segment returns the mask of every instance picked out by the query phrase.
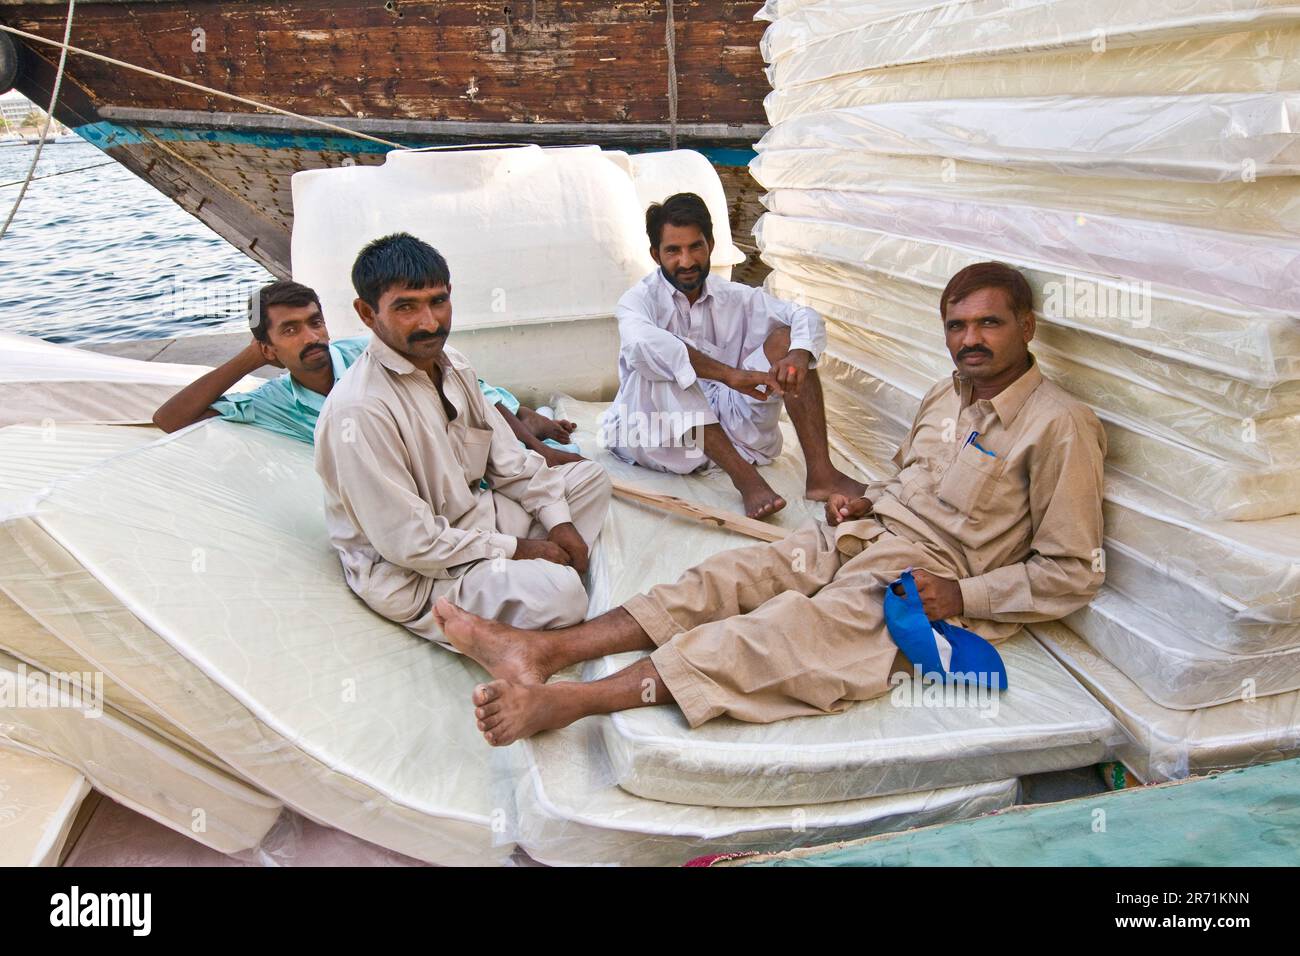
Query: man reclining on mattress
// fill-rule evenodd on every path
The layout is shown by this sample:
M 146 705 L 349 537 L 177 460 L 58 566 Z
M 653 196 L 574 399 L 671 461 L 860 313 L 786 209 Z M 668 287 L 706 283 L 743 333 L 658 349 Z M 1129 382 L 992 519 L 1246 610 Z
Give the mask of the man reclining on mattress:
M 323 399 L 370 342 L 370 334 L 331 341 L 316 292 L 309 287 L 286 279 L 263 286 L 249 298 L 249 319 L 254 339 L 236 356 L 182 389 L 155 412 L 153 424 L 169 433 L 211 417 L 252 424 L 310 444 Z M 577 447 L 568 443 L 575 423 L 554 420 L 520 404 L 510 392 L 479 380 L 479 386 L 524 445 L 537 452 L 552 466 L 581 460 Z M 288 371 L 248 393 L 223 394 L 241 378 L 269 364 Z
M 610 504 L 611 484 L 602 467 L 586 459 L 549 468 L 540 455 L 521 447 L 502 417 L 487 404 L 470 363 L 446 344 L 452 325 L 451 281 L 447 263 L 433 247 L 406 233 L 375 239 L 360 252 L 352 269 L 356 311 L 374 337 L 324 401 L 316 429 L 315 465 L 324 487 L 327 532 L 339 555 L 348 584 L 374 611 L 433 641 L 442 639 L 432 613 L 432 600 L 446 598 L 482 615 L 530 629 L 570 625 L 584 619 L 589 601 L 580 577 Z
M 895 459 L 897 475 L 869 485 L 863 498 L 833 495 L 827 503 L 827 524 L 814 523 L 778 542 L 731 550 L 709 557 L 672 584 L 659 585 L 583 625 L 543 633 L 528 632 L 466 612 L 453 599 L 438 601 L 434 610 L 452 644 L 484 666 L 495 679 L 473 691 L 478 726 L 490 744 L 501 745 L 590 715 L 675 702 L 693 728 L 723 714 L 752 723 L 841 711 L 852 701 L 870 699 L 887 691 L 897 649 L 883 606 L 886 587 L 910 567 L 924 613 L 916 609 L 922 634 L 929 638 L 929 622 L 957 621 L 993 642 L 1011 636 L 1023 623 L 1060 618 L 1086 604 L 1101 585 L 1103 432 L 1092 410 L 1043 377 L 1028 347 L 1035 330 L 1031 288 L 1019 272 L 1001 263 L 980 263 L 955 274 L 941 295 L 939 310 L 956 372 L 929 390 Z M 544 683 L 551 675 L 576 662 L 639 649 L 651 655 L 601 681 Z M 967 633 L 963 637 L 987 649 L 985 642 Z
M 709 275 L 714 226 L 706 203 L 694 193 L 680 193 L 648 208 L 645 221 L 651 256 L 659 267 L 623 295 L 616 308 L 620 339 L 619 391 L 601 421 L 601 443 L 621 459 L 657 470 L 687 474 L 711 461 L 725 471 L 741 495 L 746 515 L 760 519 L 783 509 L 787 502 L 766 483 L 756 466 L 769 464 L 780 452 L 783 438 L 779 423 L 782 407 L 788 412 L 805 457 L 807 468 L 806 497 L 824 501 L 833 493 L 860 495 L 862 484 L 838 471 L 830 460 L 821 385 L 814 367 L 826 340 L 822 320 L 814 310 L 777 299 L 757 288 Z

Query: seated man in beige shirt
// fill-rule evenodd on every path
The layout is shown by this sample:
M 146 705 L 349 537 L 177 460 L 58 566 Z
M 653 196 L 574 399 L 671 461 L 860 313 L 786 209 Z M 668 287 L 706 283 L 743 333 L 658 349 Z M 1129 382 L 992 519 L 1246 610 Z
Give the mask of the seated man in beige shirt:
M 446 342 L 452 326 L 451 285 L 447 263 L 435 249 L 411 235 L 398 233 L 371 242 L 360 252 L 352 270 L 356 312 L 374 334 L 368 346 L 332 389 L 321 410 L 315 433 L 315 465 L 324 485 L 327 530 L 341 560 L 347 583 L 373 610 L 424 637 L 443 642 L 431 609 L 433 600 L 444 597 L 477 614 L 525 628 L 552 628 L 584 620 L 589 602 L 580 576 L 608 509 L 611 485 L 602 467 L 586 459 L 550 468 L 539 454 L 523 448 L 500 415 L 487 404 L 470 364 Z
M 994 642 L 1012 635 L 1025 623 L 1060 618 L 1088 603 L 1102 583 L 1102 476 L 1105 436 L 1092 410 L 1043 377 L 1028 347 L 1035 330 L 1031 288 L 1019 272 L 1001 263 L 980 263 L 956 273 L 940 297 L 939 310 L 956 372 L 930 389 L 894 461 L 900 470 L 889 480 L 872 483 L 860 499 L 833 494 L 827 505 L 827 524 L 812 524 L 780 542 L 725 551 L 690 569 L 675 583 L 660 585 L 590 622 L 546 633 L 525 633 L 440 601 L 434 607 L 449 640 L 497 678 L 474 691 L 475 716 L 488 742 L 498 746 L 590 715 L 643 706 L 676 703 L 692 728 L 723 714 L 754 723 L 838 711 L 887 691 L 897 649 L 884 621 L 885 587 L 911 567 L 927 619 L 948 620 Z M 601 681 L 544 683 L 550 676 L 575 662 L 638 649 L 652 654 Z

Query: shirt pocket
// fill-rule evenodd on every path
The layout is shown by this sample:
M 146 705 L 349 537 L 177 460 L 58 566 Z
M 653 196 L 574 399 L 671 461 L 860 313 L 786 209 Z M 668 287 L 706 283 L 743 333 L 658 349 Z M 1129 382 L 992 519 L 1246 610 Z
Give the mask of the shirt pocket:
M 935 493 L 941 501 L 962 513 L 974 516 L 989 503 L 1002 475 L 1004 463 L 1001 459 L 991 456 L 970 443 L 962 448 L 939 482 Z
M 476 486 L 479 480 L 484 477 L 493 437 L 493 429 L 473 427 L 466 428 L 463 440 L 463 464 L 467 480 L 471 486 Z

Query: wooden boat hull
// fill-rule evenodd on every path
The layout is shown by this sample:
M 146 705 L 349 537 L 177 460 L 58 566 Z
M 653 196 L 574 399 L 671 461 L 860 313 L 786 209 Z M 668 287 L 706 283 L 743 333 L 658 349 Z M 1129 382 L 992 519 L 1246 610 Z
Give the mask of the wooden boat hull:
M 322 128 L 312 118 L 405 146 L 528 142 L 554 146 L 587 143 L 633 151 L 667 149 L 673 143 L 702 151 L 716 166 L 730 200 L 732 233 L 750 258 L 734 275 L 751 282 L 763 275 L 750 231 L 760 210 L 760 190 L 745 167 L 765 126 L 761 101 L 768 88 L 757 44 L 763 26 L 752 20 L 758 1 L 675 0 L 673 49 L 677 91 L 675 116 L 670 102 L 666 2 L 473 2 L 462 0 L 357 5 L 311 0 L 286 3 L 124 0 L 77 5 L 71 42 L 75 46 L 298 114 L 286 117 L 82 56 L 70 54 L 56 117 L 278 276 L 288 276 L 292 210 L 289 177 L 302 169 L 380 162 L 390 146 Z M 49 39 L 62 38 L 66 3 L 0 1 L 0 22 Z M 23 39 L 16 88 L 37 102 L 48 102 L 59 49 Z

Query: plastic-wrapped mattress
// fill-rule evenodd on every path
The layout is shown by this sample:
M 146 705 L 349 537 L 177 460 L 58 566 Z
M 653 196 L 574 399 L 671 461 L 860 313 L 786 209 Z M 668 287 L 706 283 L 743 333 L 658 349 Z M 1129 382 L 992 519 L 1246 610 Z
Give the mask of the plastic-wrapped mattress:
M 840 75 L 817 82 L 779 88 L 768 94 L 764 103 L 769 122 L 775 124 L 806 114 L 886 102 L 927 101 L 977 97 L 1082 96 L 1099 97 L 1295 90 L 1300 87 L 1300 29 L 1284 24 L 1267 28 L 1193 37 L 1135 47 L 1110 45 L 1100 33 L 1086 50 L 1020 54 L 1011 58 L 909 64 Z
M 1187 775 L 1266 762 L 1300 754 L 1300 691 L 1228 703 L 1191 711 L 1165 709 L 1151 700 L 1127 677 L 1062 623 L 1031 624 L 1030 631 L 1079 679 L 1114 716 L 1129 739 L 1116 749 L 1116 755 L 1144 782 L 1179 779 Z
M 1161 620 L 1117 592 L 1104 588 L 1088 606 L 1066 618 L 1065 623 L 1141 688 L 1146 695 L 1165 708 L 1186 710 L 1197 709 L 1249 697 L 1270 695 L 1300 689 L 1300 645 L 1251 655 L 1225 654 L 1190 637 L 1185 630 Z
M 1013 779 L 953 788 L 799 807 L 740 808 L 688 806 L 638 798 L 616 786 L 596 729 L 587 721 L 558 732 L 539 735 L 524 744 L 526 768 L 518 783 L 518 843 L 537 861 L 553 865 L 621 864 L 643 866 L 680 864 L 702 854 L 784 849 L 839 839 L 847 839 L 980 815 L 1013 805 L 1018 793 L 1018 782 Z
M 75 422 L 149 423 L 157 408 L 184 387 L 211 369 L 203 366 L 147 362 L 91 352 L 22 335 L 0 331 L 0 427 L 21 423 L 33 423 L 50 428 L 54 423 Z M 248 376 L 229 390 L 240 391 L 257 387 L 261 380 Z
M 1107 275 L 1090 274 L 1070 266 L 1052 266 L 1033 257 L 1002 257 L 1023 271 L 1035 290 L 1059 289 L 1061 294 L 1053 302 L 1044 297 L 1039 302 L 1043 319 L 1183 363 L 1212 370 L 1262 389 L 1300 379 L 1300 331 L 1294 313 L 1270 307 L 1256 308 L 1210 297 L 1197 296 L 1153 281 L 1149 291 Z M 961 248 L 845 224 L 765 214 L 754 229 L 765 259 L 774 256 L 782 272 L 790 262 L 818 270 L 855 288 L 871 289 L 878 277 L 892 278 L 930 290 L 928 297 L 918 292 L 912 300 L 937 312 L 940 294 L 951 276 L 964 267 L 989 258 L 981 250 Z M 1109 307 L 1112 301 L 1121 306 L 1135 303 L 1146 311 Z M 1092 308 L 1083 296 L 1092 293 Z
M 491 752 L 474 728 L 468 695 L 483 674 L 472 664 L 376 616 L 348 591 L 325 533 L 320 489 L 308 447 L 261 430 L 214 420 L 89 468 L 56 484 L 26 515 L 12 516 L 0 526 L 0 588 L 59 638 L 258 787 L 320 822 L 433 863 L 483 863 L 508 857 L 510 845 L 495 845 L 494 802 L 489 794 Z
M 1026 0 L 1012 4 L 1002 0 L 965 0 L 936 4 L 895 0 L 881 4 L 861 1 L 853 3 L 799 5 L 768 4 L 758 17 L 774 21 L 761 42 L 773 88 L 782 88 L 856 72 L 917 63 L 948 63 L 961 60 L 1008 59 L 1029 54 L 1076 50 L 1138 46 L 1263 28 L 1300 21 L 1300 7 L 1285 0 L 1149 0 L 1138 6 L 1118 0 Z
M 0 867 L 35 866 L 57 866 L 68 840 L 78 811 L 92 789 L 84 777 L 74 769 L 45 757 L 0 747 Z
M 193 758 L 99 698 L 93 681 L 73 681 L 32 668 L 0 651 L 0 693 L 7 698 L 0 710 L 0 738 L 19 748 L 60 761 L 84 775 L 96 789 L 123 804 L 220 852 L 233 853 L 256 847 L 281 814 L 281 803 L 201 760 Z

